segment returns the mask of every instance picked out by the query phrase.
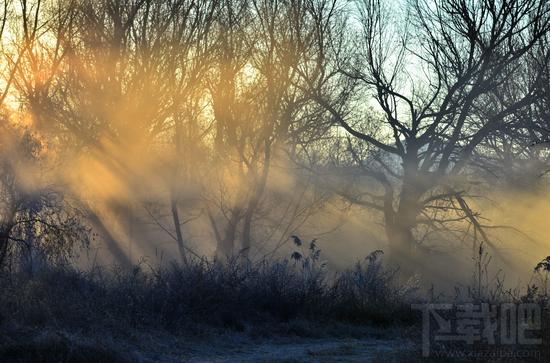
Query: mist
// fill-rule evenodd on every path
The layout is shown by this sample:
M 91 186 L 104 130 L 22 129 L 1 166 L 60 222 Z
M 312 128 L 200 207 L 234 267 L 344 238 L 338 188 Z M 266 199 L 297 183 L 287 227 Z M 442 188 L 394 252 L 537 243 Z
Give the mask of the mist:
M 514 112 L 516 120 L 485 136 L 488 143 L 440 145 L 436 136 L 420 148 L 412 143 L 430 136 L 426 133 L 415 140 L 394 115 L 407 119 L 406 103 L 422 105 L 421 96 L 412 87 L 425 79 L 396 80 L 395 91 L 412 92 L 410 100 L 401 94 L 390 105 L 370 95 L 372 88 L 388 87 L 365 79 L 365 85 L 346 84 L 345 78 L 357 79 L 346 70 L 344 50 L 354 43 L 343 30 L 349 17 L 353 28 L 382 21 L 389 7 L 369 15 L 362 13 L 363 25 L 344 13 L 324 14 L 322 5 L 304 5 L 302 10 L 284 2 L 273 8 L 244 4 L 191 6 L 177 5 L 190 13 L 188 18 L 169 18 L 156 25 L 163 11 L 177 12 L 160 4 L 121 6 L 113 14 L 106 3 L 96 9 L 84 4 L 71 8 L 55 2 L 31 3 L 5 8 L 3 28 L 4 73 L 3 122 L 35 143 L 30 160 L 11 137 L 5 135 L 2 143 L 22 189 L 31 192 L 51 185 L 81 210 L 82 224 L 96 236 L 91 246 L 95 263 L 130 265 L 144 258 L 177 261 L 193 256 L 225 257 L 242 254 L 251 260 L 274 256 L 284 257 L 293 252 L 292 236 L 318 240 L 329 266 L 339 269 L 378 250 L 411 273 L 423 274 L 428 281 L 445 275 L 445 268 L 455 270 L 449 286 L 467 277 L 479 242 L 483 241 L 493 257 L 494 268 L 525 280 L 546 247 L 544 171 L 546 167 L 546 151 L 523 152 L 545 125 L 523 123 L 525 108 L 501 109 L 500 113 Z M 505 170 L 511 163 L 531 162 L 542 176 L 532 175 L 531 185 L 491 187 L 496 178 L 486 172 L 498 167 L 503 179 L 514 178 L 518 171 Z M 328 39 L 308 27 L 321 19 L 334 23 L 333 51 L 320 53 Z M 343 73 L 310 73 L 320 67 L 332 68 L 329 58 L 344 62 Z M 465 108 L 471 126 L 464 127 L 465 137 L 476 139 L 475 124 L 479 116 Z M 388 55 L 388 66 L 400 70 L 398 62 L 414 58 L 414 54 Z M 375 74 L 385 71 L 367 58 L 363 72 Z M 453 208 L 452 192 L 473 204 Z M 374 47 L 369 41 L 383 35 L 371 33 L 359 47 Z M 301 32 L 319 41 L 306 43 L 293 34 Z M 225 25 L 234 10 L 240 14 L 230 29 Z M 372 108 L 364 109 L 356 102 L 370 97 Z M 350 95 L 343 99 L 335 97 L 341 89 Z M 408 220 L 429 218 L 431 225 Z M 331 85 L 311 90 L 313 82 Z M 368 123 L 357 123 L 366 111 Z M 106 17 L 101 25 L 96 15 L 104 13 Z M 412 175 L 409 169 L 415 162 L 417 170 Z M 123 18 L 127 28 L 118 29 Z M 259 15 L 257 22 L 246 20 Z
M 326 321 L 365 326 L 380 323 L 407 326 L 412 304 L 419 302 L 534 303 L 547 313 L 550 194 L 550 7 L 542 0 L 504 1 L 421 0 L 403 2 L 322 0 L 118 1 L 6 0 L 0 7 L 0 283 L 12 292 L 5 304 L 10 307 L 37 283 L 54 296 L 62 296 L 47 274 L 85 286 L 76 293 L 102 292 L 85 297 L 122 321 L 138 321 L 139 329 L 202 329 L 203 325 L 260 335 L 266 321 L 321 324 L 327 330 Z M 26 324 L 33 314 L 30 307 L 22 313 L 5 310 Z M 144 307 L 127 315 L 119 301 Z M 108 325 L 99 311 L 92 315 L 103 328 Z M 151 325 L 146 315 L 167 325 Z

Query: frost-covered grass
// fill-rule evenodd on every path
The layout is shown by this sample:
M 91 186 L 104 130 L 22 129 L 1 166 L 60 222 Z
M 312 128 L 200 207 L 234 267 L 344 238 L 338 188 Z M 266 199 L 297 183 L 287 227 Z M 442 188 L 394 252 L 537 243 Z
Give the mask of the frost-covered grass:
M 2 273 L 0 281 L 0 361 L 13 362 L 66 362 L 141 361 L 134 354 L 147 354 L 158 351 L 166 356 L 168 340 L 179 346 L 182 338 L 186 343 L 178 348 L 179 355 L 198 356 L 211 354 L 207 342 L 214 339 L 220 347 L 215 348 L 237 358 L 243 354 L 234 350 L 233 345 L 248 349 L 258 341 L 262 341 L 268 354 L 273 357 L 277 350 L 270 341 L 282 338 L 296 339 L 296 342 L 286 342 L 285 352 L 299 351 L 314 360 L 323 355 L 347 355 L 358 358 L 378 339 L 382 345 L 397 349 L 407 341 L 420 347 L 421 315 L 409 304 L 421 302 L 462 302 L 466 300 L 477 302 L 537 302 L 544 306 L 544 319 L 548 315 L 547 298 L 548 269 L 539 268 L 540 286 L 532 286 L 523 294 L 504 289 L 500 280 L 491 285 L 487 279 L 477 279 L 477 285 L 450 301 L 434 301 L 427 295 L 419 292 L 417 280 L 413 278 L 404 283 L 398 277 L 398 269 L 383 265 L 378 250 L 346 270 L 335 273 L 329 271 L 320 259 L 315 243 L 305 244 L 299 241 L 300 252 L 293 253 L 290 258 L 251 262 L 238 257 L 226 260 L 195 259 L 184 265 L 178 264 L 153 267 L 144 262 L 129 269 L 96 267 L 84 271 L 68 265 L 44 266 L 32 274 L 21 272 Z M 401 353 L 391 353 L 397 362 L 404 357 L 410 358 L 410 346 Z M 312 339 L 324 341 L 333 348 L 320 349 Z M 381 351 L 373 356 L 375 360 L 390 353 Z M 195 353 L 189 351 L 191 346 L 201 348 Z M 403 343 L 392 343 L 397 336 Z M 548 336 L 546 328 L 541 333 Z
M 415 316 L 410 309 L 416 290 L 415 286 L 398 283 L 396 270 L 384 268 L 376 252 L 346 271 L 330 273 L 321 261 L 315 245 L 308 245 L 306 251 L 286 259 L 252 262 L 237 258 L 226 260 L 197 259 L 186 264 L 173 264 L 155 268 L 143 262 L 130 269 L 106 268 L 78 269 L 69 265 L 45 266 L 31 274 L 20 272 L 4 273 L 0 278 L 0 361 L 13 362 L 108 362 L 140 361 L 132 357 L 133 350 L 148 352 L 158 350 L 171 339 L 181 346 L 178 338 L 197 340 L 195 347 L 205 347 L 205 342 L 213 339 L 237 359 L 241 353 L 233 352 L 231 346 L 224 347 L 220 335 L 265 343 L 265 354 L 276 356 L 276 345 L 270 343 L 273 339 L 288 338 L 306 341 L 300 343 L 286 342 L 286 351 L 291 352 L 297 349 L 309 356 L 310 339 L 323 339 L 328 342 L 340 339 L 362 339 L 372 333 L 372 327 L 412 324 Z M 206 348 L 194 355 L 211 354 Z M 352 350 L 361 353 L 363 344 Z M 189 350 L 189 345 L 177 349 L 184 351 Z M 325 354 L 314 349 L 311 354 Z M 128 342 L 129 337 L 136 337 L 134 342 Z M 249 348 L 252 343 L 239 343 Z M 337 348 L 334 354 L 344 354 Z
M 3 293 L 0 297 L 0 314 L 23 323 L 35 326 L 55 324 L 74 327 L 104 326 L 155 327 L 171 330 L 201 324 L 243 331 L 248 324 L 271 322 L 283 322 L 295 319 L 360 323 L 390 324 L 410 319 L 410 304 L 415 295 L 415 286 L 399 284 L 395 271 L 383 267 L 375 254 L 352 267 L 337 274 L 330 274 L 323 265 L 310 257 L 294 258 L 253 263 L 236 258 L 224 261 L 216 260 L 196 260 L 184 265 L 175 264 L 154 268 L 142 263 L 129 270 L 117 268 L 108 270 L 97 268 L 85 271 L 68 266 L 48 267 L 30 276 L 26 274 L 14 274 L 4 277 L 0 282 Z

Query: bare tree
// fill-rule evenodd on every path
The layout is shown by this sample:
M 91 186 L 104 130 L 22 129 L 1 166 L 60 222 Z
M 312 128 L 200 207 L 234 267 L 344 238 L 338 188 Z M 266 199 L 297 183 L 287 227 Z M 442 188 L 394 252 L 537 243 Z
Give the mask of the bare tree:
M 352 86 L 364 102 L 371 102 L 375 110 L 353 117 L 347 114 L 345 105 L 312 88 L 311 94 L 332 114 L 335 123 L 347 131 L 351 137 L 372 150 L 370 158 L 356 156 L 356 162 L 363 167 L 365 173 L 379 184 L 374 192 L 363 194 L 360 202 L 381 211 L 392 256 L 404 265 L 417 245 L 422 226 L 431 229 L 440 228 L 447 221 L 463 220 L 471 223 L 480 238 L 487 239 L 476 213 L 468 206 L 467 185 L 459 181 L 461 176 L 466 176 L 474 154 L 492 137 L 519 124 L 523 112 L 548 94 L 540 86 L 543 67 L 531 68 L 529 77 L 524 77 L 518 82 L 517 74 L 534 65 L 529 60 L 534 52 L 541 51 L 540 41 L 548 35 L 550 9 L 544 1 L 533 0 L 513 1 L 416 0 L 408 2 L 405 8 L 391 8 L 391 4 L 376 0 L 357 1 L 360 25 L 355 30 L 362 40 L 356 43 L 355 59 L 342 61 L 339 66 L 349 90 Z M 441 219 L 438 211 L 446 211 Z
M 193 253 L 185 241 L 181 216 L 182 190 L 188 188 L 193 163 L 199 162 L 197 156 L 202 130 L 198 116 L 204 91 L 205 72 L 209 69 L 211 48 L 210 33 L 214 15 L 217 10 L 216 2 L 204 1 L 114 1 L 106 0 L 94 3 L 58 2 L 49 9 L 50 19 L 47 27 L 41 27 L 40 36 L 28 56 L 18 78 L 19 89 L 29 103 L 31 112 L 40 122 L 40 127 L 59 143 L 60 153 L 69 156 L 69 162 L 74 162 L 72 154 L 83 155 L 97 160 L 126 187 L 137 203 L 147 202 L 150 198 L 166 198 L 172 224 L 170 235 L 174 237 L 182 261 L 186 261 L 188 253 Z M 131 215 L 129 200 L 113 201 L 113 208 Z M 123 260 L 125 256 L 116 242 L 110 244 L 113 253 Z M 162 189 L 162 183 L 167 190 L 166 196 L 152 195 L 153 190 Z M 91 217 L 104 232 L 100 218 L 92 212 Z
M 215 202 L 224 218 L 216 218 L 214 211 L 210 210 L 210 218 L 218 244 L 219 255 L 226 256 L 236 252 L 235 240 L 242 239 L 239 251 L 247 256 L 255 240 L 279 233 L 260 234 L 260 229 L 275 230 L 266 226 L 266 220 L 272 220 L 277 227 L 287 232 L 298 226 L 300 218 L 293 219 L 285 217 L 304 212 L 303 194 L 284 209 L 274 208 L 272 186 L 269 181 L 272 165 L 288 163 L 288 156 L 296 156 L 296 143 L 307 139 L 306 135 L 322 134 L 319 121 L 327 114 L 305 91 L 303 73 L 315 78 L 322 74 L 325 59 L 317 41 L 319 27 L 326 27 L 333 23 L 334 11 L 319 12 L 323 8 L 332 9 L 335 1 L 257 1 L 249 2 L 225 2 L 218 25 L 219 53 L 210 88 L 216 128 L 214 137 L 216 160 L 232 182 L 232 186 L 222 180 L 220 187 L 224 192 Z M 220 228 L 220 220 L 224 221 L 224 227 Z
M 28 117 L 25 106 L 38 107 L 35 96 L 45 89 L 53 76 L 48 73 L 50 65 L 55 68 L 59 48 L 52 47 L 50 54 L 40 53 L 40 41 L 51 25 L 44 15 L 48 10 L 41 1 L 30 2 L 24 0 L 17 2 L 4 2 L 0 31 L 2 35 L 7 34 L 1 43 L 5 73 L 1 75 L 3 87 L 0 104 L 0 185 L 0 264 L 3 268 L 6 262 L 18 262 L 11 257 L 19 257 L 32 268 L 34 258 L 38 256 L 42 259 L 68 257 L 73 251 L 72 247 L 82 241 L 85 245 L 89 240 L 88 231 L 82 222 L 78 210 L 69 205 L 60 189 L 44 176 L 44 170 L 52 165 L 51 156 L 45 150 L 48 144 L 35 132 L 36 120 Z M 45 69 L 33 67 L 43 64 Z M 46 63 L 46 58 L 53 63 Z

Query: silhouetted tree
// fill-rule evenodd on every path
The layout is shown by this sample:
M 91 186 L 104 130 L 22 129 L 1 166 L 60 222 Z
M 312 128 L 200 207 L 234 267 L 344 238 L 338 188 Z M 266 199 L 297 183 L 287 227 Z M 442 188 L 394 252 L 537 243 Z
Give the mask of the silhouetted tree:
M 547 50 L 541 43 L 550 30 L 550 8 L 545 1 L 533 0 L 512 1 L 414 0 L 401 7 L 377 0 L 358 1 L 359 25 L 352 30 L 362 39 L 354 43 L 354 59 L 341 61 L 339 68 L 347 80 L 345 89 L 353 88 L 363 104 L 370 103 L 374 110 L 357 115 L 348 115 L 344 105 L 312 88 L 311 92 L 332 115 L 335 122 L 357 140 L 372 150 L 369 158 L 355 158 L 366 174 L 378 183 L 379 189 L 362 195 L 361 202 L 382 212 L 393 258 L 405 264 L 417 244 L 422 227 L 436 229 L 451 221 L 463 220 L 471 223 L 481 239 L 487 239 L 476 214 L 469 206 L 466 198 L 468 169 L 474 155 L 491 138 L 518 125 L 523 119 L 519 116 L 549 93 L 539 85 L 547 63 Z M 543 52 L 542 64 L 537 65 L 530 61 L 536 52 Z M 530 77 L 517 77 L 518 73 L 528 72 Z M 354 103 L 350 106 L 361 111 L 361 105 Z

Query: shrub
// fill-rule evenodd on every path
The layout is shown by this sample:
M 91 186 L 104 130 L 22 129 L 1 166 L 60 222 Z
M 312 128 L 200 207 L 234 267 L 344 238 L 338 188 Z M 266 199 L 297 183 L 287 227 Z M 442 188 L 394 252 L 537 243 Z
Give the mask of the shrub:
M 120 327 L 157 327 L 169 329 L 185 328 L 198 323 L 239 330 L 245 329 L 248 324 L 301 319 L 365 322 L 374 320 L 392 322 L 398 309 L 409 310 L 408 299 L 413 287 L 397 284 L 396 271 L 384 268 L 378 258 L 378 251 L 353 268 L 331 277 L 320 259 L 314 243 L 302 257 L 259 262 L 255 263 L 236 258 L 225 261 L 218 260 L 196 259 L 185 265 L 175 264 L 153 268 L 143 261 L 129 270 L 115 268 L 109 271 L 100 268 L 84 271 L 66 265 L 47 268 L 34 275 L 14 274 L 0 281 L 0 287 L 5 293 L 0 296 L 0 314 L 30 325 L 41 326 L 55 324 L 82 328 L 95 326 Z

